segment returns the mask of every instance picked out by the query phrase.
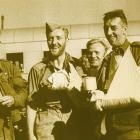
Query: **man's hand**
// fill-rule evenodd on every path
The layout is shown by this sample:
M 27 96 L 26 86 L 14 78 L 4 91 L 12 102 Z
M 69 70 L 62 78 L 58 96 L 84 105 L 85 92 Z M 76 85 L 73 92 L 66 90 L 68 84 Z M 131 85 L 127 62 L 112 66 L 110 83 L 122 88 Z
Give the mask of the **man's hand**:
M 4 97 L 0 97 L 0 103 L 2 106 L 11 107 L 13 106 L 15 102 L 14 97 L 10 96 L 2 96 Z
M 102 107 L 101 106 L 101 100 L 104 99 L 105 96 L 103 91 L 97 90 L 91 92 L 92 95 L 90 100 L 91 102 L 95 102 L 95 103 L 94 106 L 95 104 L 95 109 L 99 111 L 103 111 Z
M 91 95 L 91 100 L 89 101 L 95 101 L 99 100 L 104 99 L 105 96 L 103 91 L 97 90 L 93 91 L 91 91 L 92 97 Z

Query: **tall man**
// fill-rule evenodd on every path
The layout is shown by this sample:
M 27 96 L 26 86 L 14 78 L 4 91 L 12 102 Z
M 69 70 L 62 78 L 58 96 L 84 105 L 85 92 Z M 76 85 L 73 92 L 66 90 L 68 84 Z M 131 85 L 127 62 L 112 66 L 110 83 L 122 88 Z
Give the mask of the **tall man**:
M 116 10 L 106 13 L 104 16 L 104 29 L 105 35 L 111 45 L 113 50 L 105 59 L 100 70 L 101 76 L 98 83 L 98 88 L 106 94 L 104 98 L 96 101 L 96 107 L 98 110 L 107 111 L 107 114 L 105 118 L 106 124 L 106 130 L 102 131 L 104 135 L 103 140 L 128 140 L 140 139 L 140 134 L 139 127 L 140 121 L 139 119 L 140 111 L 138 108 L 140 105 L 140 80 L 139 75 L 137 71 L 137 65 L 140 65 L 139 61 L 140 59 L 140 50 L 139 46 L 130 44 L 127 39 L 127 19 L 123 11 L 124 10 Z
M 15 140 L 14 130 L 13 128 L 13 124 L 21 120 L 21 116 L 19 110 L 20 109 L 23 107 L 25 107 L 25 103 L 27 96 L 26 83 L 25 85 L 24 81 L 21 76 L 20 70 L 8 61 L 6 60 L 2 60 L 1 58 L 0 63 L 0 140 Z
M 71 97 L 70 93 L 74 90 L 81 90 L 81 83 L 82 69 L 78 65 L 78 60 L 72 57 L 67 53 L 65 51 L 66 45 L 68 38 L 68 30 L 60 26 L 50 25 L 46 24 L 46 31 L 47 43 L 49 48 L 49 52 L 46 58 L 41 62 L 33 66 L 29 74 L 29 102 L 31 107 L 37 110 L 36 118 L 34 125 L 34 133 L 37 139 L 38 140 L 59 140 L 74 139 L 75 136 L 73 127 L 68 121 L 71 114 Z

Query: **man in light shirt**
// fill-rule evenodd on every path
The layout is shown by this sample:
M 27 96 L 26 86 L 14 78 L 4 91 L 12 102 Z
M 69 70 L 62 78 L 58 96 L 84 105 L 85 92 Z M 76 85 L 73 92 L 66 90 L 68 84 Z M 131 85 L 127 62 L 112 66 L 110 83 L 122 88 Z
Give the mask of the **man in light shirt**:
M 37 140 L 57 140 L 76 139 L 76 132 L 74 127 L 69 122 L 70 117 L 72 113 L 72 106 L 70 96 L 71 91 L 76 90 L 80 91 L 82 82 L 81 77 L 83 73 L 79 63 L 78 59 L 72 57 L 67 53 L 65 51 L 68 38 L 68 30 L 61 26 L 51 25 L 46 23 L 46 32 L 47 42 L 49 50 L 48 55 L 44 58 L 42 62 L 40 62 L 32 67 L 29 76 L 29 104 L 33 109 L 37 111 L 35 120 L 34 125 L 34 134 Z

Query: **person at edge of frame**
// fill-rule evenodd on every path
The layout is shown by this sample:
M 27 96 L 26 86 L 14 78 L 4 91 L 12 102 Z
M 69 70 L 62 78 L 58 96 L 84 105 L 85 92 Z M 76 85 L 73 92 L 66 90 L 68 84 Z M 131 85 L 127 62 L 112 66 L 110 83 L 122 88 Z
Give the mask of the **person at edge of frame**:
M 100 69 L 100 77 L 97 84 L 100 91 L 104 92 L 104 96 L 101 97 L 95 101 L 94 95 L 91 101 L 90 105 L 91 109 L 96 110 L 105 114 L 101 122 L 101 128 L 102 140 L 131 140 L 140 139 L 140 130 L 139 132 L 140 124 L 140 80 L 139 73 L 137 70 L 138 66 L 140 66 L 140 49 L 139 42 L 130 43 L 127 38 L 127 25 L 128 27 L 127 19 L 122 9 L 119 9 L 108 12 L 104 14 L 104 32 L 107 39 L 112 47 L 113 51 L 108 54 L 105 58 Z M 96 91 L 96 96 L 98 93 Z
M 13 65 L 10 61 L 2 59 L 0 59 L 0 140 L 11 140 L 20 139 L 15 136 L 17 136 L 14 130 L 15 130 L 15 128 L 22 119 L 22 114 L 21 116 L 20 110 L 25 107 L 27 96 L 27 86 L 24 80 L 21 76 L 21 73 L 19 69 Z

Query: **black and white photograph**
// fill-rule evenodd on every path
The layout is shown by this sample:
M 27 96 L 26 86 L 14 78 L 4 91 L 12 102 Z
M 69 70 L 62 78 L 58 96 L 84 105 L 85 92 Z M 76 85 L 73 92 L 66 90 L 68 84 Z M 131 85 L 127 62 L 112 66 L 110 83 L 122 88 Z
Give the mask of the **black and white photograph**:
M 0 0 L 0 140 L 140 140 L 140 0 Z

